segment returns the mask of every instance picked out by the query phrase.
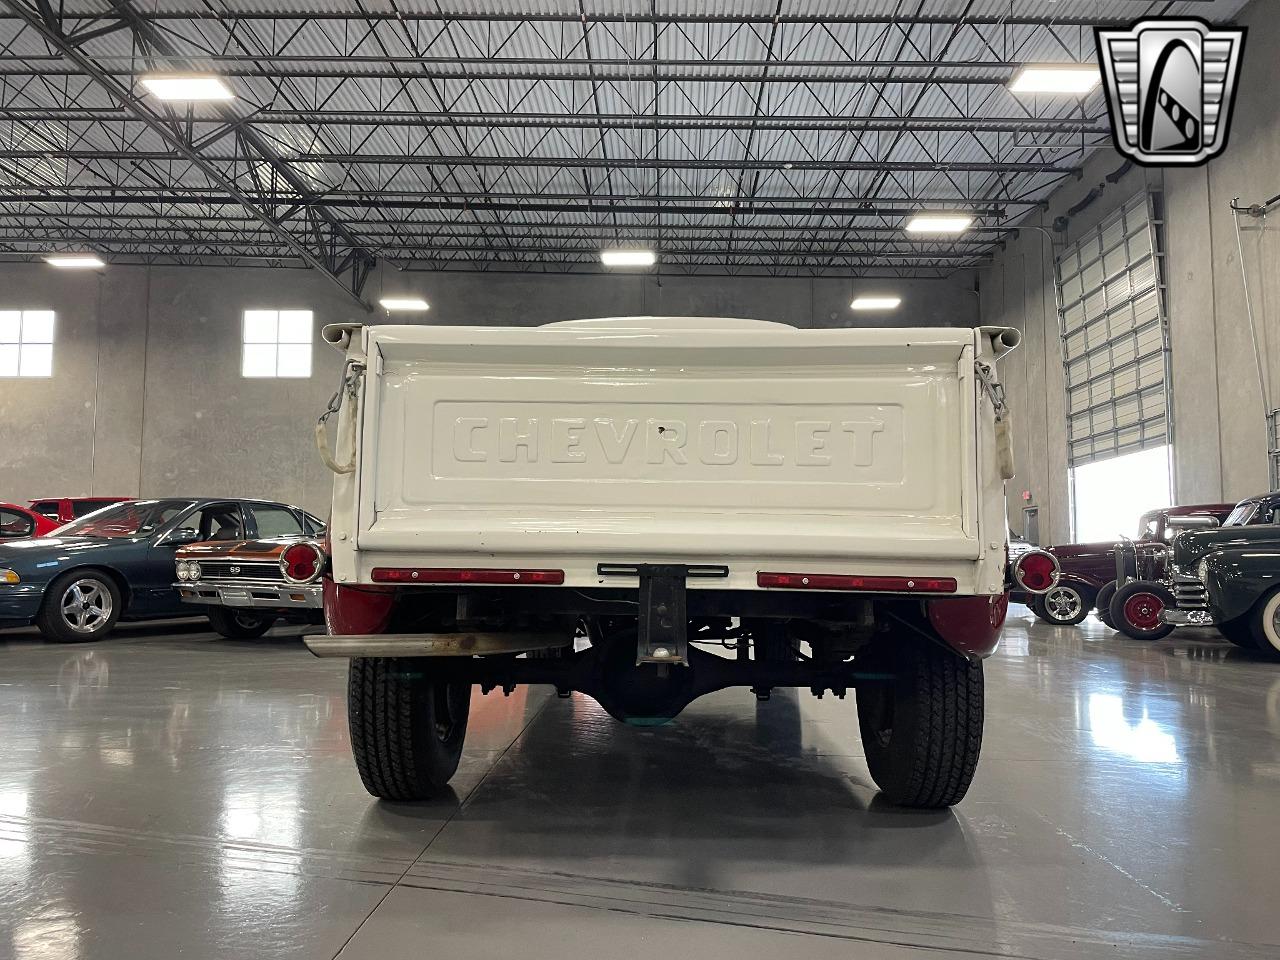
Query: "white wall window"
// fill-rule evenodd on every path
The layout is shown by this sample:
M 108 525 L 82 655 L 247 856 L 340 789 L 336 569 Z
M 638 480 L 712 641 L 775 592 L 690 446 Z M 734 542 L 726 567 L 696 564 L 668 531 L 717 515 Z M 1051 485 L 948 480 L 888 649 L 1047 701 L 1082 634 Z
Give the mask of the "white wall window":
M 1117 541 L 1121 536 L 1137 538 L 1140 518 L 1145 512 L 1173 504 L 1170 477 L 1170 447 L 1166 445 L 1084 464 L 1071 469 L 1074 514 L 1075 542 Z
M 0 310 L 0 377 L 50 377 L 52 373 L 52 361 L 55 315 L 51 310 Z
M 245 310 L 242 331 L 242 376 L 249 378 L 306 378 L 311 375 L 313 324 L 313 313 L 308 310 Z

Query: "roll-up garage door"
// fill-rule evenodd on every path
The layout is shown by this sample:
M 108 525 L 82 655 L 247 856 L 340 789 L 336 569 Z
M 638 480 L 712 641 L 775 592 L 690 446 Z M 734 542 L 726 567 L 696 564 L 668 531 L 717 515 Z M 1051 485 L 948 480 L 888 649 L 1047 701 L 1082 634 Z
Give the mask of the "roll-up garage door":
M 1074 467 L 1129 452 L 1160 446 L 1170 442 L 1167 360 L 1168 340 L 1164 307 L 1159 222 L 1156 216 L 1157 196 L 1145 192 L 1134 197 L 1062 253 L 1056 260 L 1060 330 L 1063 337 L 1070 465 Z

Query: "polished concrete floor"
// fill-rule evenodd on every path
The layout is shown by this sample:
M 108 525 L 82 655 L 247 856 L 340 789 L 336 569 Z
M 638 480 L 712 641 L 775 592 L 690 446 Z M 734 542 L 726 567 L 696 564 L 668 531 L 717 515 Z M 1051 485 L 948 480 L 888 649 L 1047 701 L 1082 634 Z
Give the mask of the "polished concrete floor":
M 704 699 L 666 728 L 619 726 L 587 699 L 559 700 L 541 690 L 477 698 L 455 796 L 425 806 L 379 804 L 363 793 L 347 751 L 343 662 L 314 660 L 287 628 L 253 644 L 224 641 L 189 625 L 134 626 L 98 646 L 45 645 L 30 631 L 0 632 L 0 959 L 189 958 L 595 957 L 870 958 L 1009 956 L 1028 958 L 1280 957 L 1280 664 L 1262 661 L 1205 635 L 1181 634 L 1153 645 L 1124 640 L 1092 620 L 1076 629 L 1050 629 L 1016 606 L 1000 653 L 988 664 L 988 732 L 977 780 L 967 800 L 950 813 L 908 813 L 879 804 L 861 756 L 852 703 L 784 695 L 762 705 L 734 690 Z

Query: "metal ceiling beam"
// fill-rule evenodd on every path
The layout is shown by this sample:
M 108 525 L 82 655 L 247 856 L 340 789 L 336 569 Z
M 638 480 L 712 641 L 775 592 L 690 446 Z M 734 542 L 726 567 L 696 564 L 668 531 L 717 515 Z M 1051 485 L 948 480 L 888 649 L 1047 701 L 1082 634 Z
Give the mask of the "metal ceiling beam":
M 602 114 L 598 125 L 594 115 L 453 113 L 396 111 L 358 113 L 349 111 L 264 109 L 254 112 L 251 123 L 288 125 L 415 126 L 446 124 L 467 127 L 533 129 L 594 129 L 600 125 L 610 129 L 746 130 L 752 126 L 752 116 L 717 116 Z M 913 116 L 909 118 L 910 129 L 921 132 L 981 132 L 1107 134 L 1111 129 L 1105 117 L 1092 118 L 977 117 Z M 763 116 L 754 124 L 758 130 L 837 131 L 897 130 L 904 118 L 894 116 L 844 117 Z M 40 122 L 129 121 L 133 115 L 113 108 L 49 107 L 0 107 L 0 119 Z M 197 116 L 196 123 L 221 123 L 220 119 Z
M 331 207 L 355 207 L 433 210 L 479 210 L 508 212 L 676 214 L 748 217 L 781 215 L 814 216 L 821 212 L 828 217 L 898 217 L 914 215 L 927 204 L 924 198 L 910 205 L 882 206 L 877 203 L 850 205 L 840 204 L 820 211 L 812 204 L 799 202 L 801 198 L 773 200 L 756 199 L 750 203 L 722 200 L 702 204 L 681 202 L 677 199 L 663 199 L 656 203 L 616 202 L 606 197 L 574 197 L 557 202 L 412 199 L 385 199 L 380 196 L 367 198 L 327 193 L 322 197 L 294 198 L 291 203 L 301 206 L 322 202 Z M 25 192 L 21 194 L 0 194 L 0 203 L 72 202 L 79 203 L 162 203 L 185 202 L 212 204 L 241 204 L 237 197 L 194 193 L 184 198 L 182 189 L 176 188 L 174 192 L 92 194 Z M 953 208 L 968 210 L 978 217 L 1003 218 L 1003 200 L 1000 206 L 972 206 L 970 201 L 952 199 L 938 202 Z M 1034 206 L 1039 204 L 1027 201 L 1019 205 Z
M 259 224 L 254 218 L 219 215 L 199 215 L 176 211 L 164 214 L 117 211 L 110 213 L 59 212 L 55 215 L 61 220 L 127 224 L 146 223 L 198 225 L 201 230 L 253 229 Z M 351 224 L 352 229 L 362 238 L 381 236 L 416 236 L 415 231 L 430 231 L 431 236 L 479 236 L 483 226 L 458 220 L 362 219 Z M 850 227 L 831 224 L 802 225 L 794 224 L 770 224 L 767 229 L 770 235 L 795 233 L 809 235 L 826 233 L 894 237 L 898 242 L 920 244 L 940 242 L 938 237 L 925 237 L 907 234 L 899 227 L 857 225 Z M 607 234 L 591 235 L 586 230 L 605 227 L 603 223 L 563 223 L 504 219 L 503 226 L 508 229 L 525 230 L 528 236 L 549 237 L 563 233 L 565 237 L 607 239 Z M 667 220 L 661 224 L 663 232 L 719 235 L 725 231 L 724 225 L 683 223 Z M 35 225 L 47 224 L 49 213 L 44 211 L 17 212 L 0 210 L 0 227 L 15 221 Z M 1016 233 L 1016 227 L 974 225 L 965 230 L 965 235 Z M 617 230 L 634 233 L 658 229 L 657 221 L 649 223 L 617 223 Z M 470 232 L 442 230 L 441 227 L 470 227 Z M 946 240 L 953 243 L 990 243 L 985 241 Z M 383 231 L 376 229 L 383 226 L 398 229 Z M 613 210 L 600 210 L 601 215 L 611 214 Z M 229 224 L 241 224 L 232 229 Z
M 335 213 L 322 204 L 303 209 L 306 220 L 302 227 L 329 273 L 339 278 L 349 270 L 350 292 L 359 304 L 368 307 L 359 295 L 376 262 L 372 253 L 362 248 Z M 220 105 L 219 110 L 238 143 L 250 150 L 270 168 L 273 189 L 277 178 L 297 193 L 305 191 L 311 184 L 276 154 L 275 146 L 244 122 L 249 118 L 236 115 L 229 105 Z M 170 64 L 191 65 L 175 46 L 168 33 L 141 19 L 131 0 L 110 0 L 114 13 L 127 23 L 139 49 L 164 55 Z M 289 216 L 287 212 L 272 219 L 279 226 Z M 207 145 L 212 139 L 206 136 L 198 143 Z M 258 182 L 257 170 L 253 170 L 253 181 Z M 288 211 L 300 209 L 290 205 Z M 187 136 L 194 141 L 190 131 Z
M 698 83 L 783 83 L 802 84 L 871 82 L 914 85 L 935 85 L 944 84 L 1002 86 L 1009 82 L 1012 68 L 1002 70 L 1001 75 L 975 74 L 964 64 L 943 64 L 938 68 L 945 73 L 935 76 L 878 74 L 853 61 L 829 72 L 786 72 L 765 75 L 724 70 L 713 61 L 699 63 L 685 72 L 676 71 L 654 72 L 640 63 L 600 72 L 597 82 L 622 81 Z M 222 66 L 216 72 L 227 78 L 290 79 L 360 78 L 404 80 L 406 75 L 393 67 L 382 68 L 376 63 L 353 65 L 307 66 L 307 60 L 300 60 L 297 68 L 271 69 L 243 66 Z M 459 80 L 570 81 L 590 82 L 591 78 L 583 61 L 584 70 L 555 70 L 471 68 L 444 69 L 437 67 L 413 79 Z M 30 76 L 51 77 L 80 75 L 81 71 L 34 58 L 19 58 L 6 62 L 0 60 L 0 76 Z M 101 68 L 102 75 L 118 79 L 132 79 L 137 72 L 127 67 Z M 929 68 L 929 62 L 912 62 L 914 68 Z M 197 53 L 183 57 L 198 63 L 201 59 Z M 5 0 L 6 5 L 20 0 Z
M 666 58 L 638 60 L 634 58 L 583 56 L 501 56 L 497 57 L 405 55 L 331 54 L 258 54 L 251 52 L 228 52 L 213 54 L 193 51 L 187 57 L 208 64 L 249 63 L 256 67 L 262 64 L 325 64 L 358 65 L 490 67 L 496 69 L 519 66 L 540 67 L 601 68 L 616 67 L 637 70 L 642 68 L 691 69 L 762 68 L 776 66 L 783 69 L 847 69 L 854 66 L 865 69 L 933 68 L 942 64 L 919 58 L 889 59 L 813 59 L 800 57 L 776 61 L 745 58 Z M 950 65 L 975 70 L 985 69 L 1011 71 L 1025 65 L 1023 60 L 990 59 L 961 61 Z M 98 64 L 121 62 L 133 67 L 151 60 L 168 60 L 169 55 L 135 54 L 95 55 Z M 0 63 L 21 62 L 55 62 L 60 58 L 50 55 L 15 54 L 0 57 Z
M 543 245 L 457 245 L 390 247 L 419 259 L 431 259 L 450 254 L 461 254 L 557 256 L 575 256 L 594 262 L 599 258 L 595 247 L 558 247 Z M 763 259 L 779 263 L 793 261 L 798 265 L 814 264 L 816 255 L 805 249 L 721 248 L 704 250 L 693 248 L 664 248 L 660 253 L 660 262 L 691 260 L 708 266 L 728 261 Z M 105 252 L 117 246 L 134 248 L 184 246 L 196 248 L 243 250 L 276 249 L 280 256 L 292 256 L 287 247 L 274 241 L 218 239 L 198 239 L 175 241 L 116 238 L 101 241 Z M 832 249 L 816 251 L 825 260 L 941 263 L 954 261 L 967 262 L 982 258 L 983 254 L 976 252 L 944 252 L 914 253 L 862 251 Z M 0 243 L 9 244 L 26 241 L 26 234 L 0 235 Z
M 815 24 L 943 26 L 958 25 L 1028 27 L 1056 26 L 1060 27 L 1129 26 L 1133 17 L 991 15 L 971 16 L 904 14 L 885 15 L 828 13 L 763 15 L 759 14 L 613 13 L 493 12 L 418 12 L 403 10 L 362 10 L 357 13 L 323 7 L 311 10 L 300 4 L 295 6 L 269 7 L 241 10 L 188 8 L 156 9 L 140 12 L 141 18 L 152 21 L 173 20 L 259 20 L 422 21 L 440 23 L 459 22 L 526 23 L 675 24 L 769 25 L 775 22 L 786 24 Z M 108 19 L 95 4 L 81 11 L 77 10 L 63 10 L 64 18 Z M 1213 0 L 1191 0 L 1209 5 Z
M 434 249 L 487 249 L 503 251 L 566 250 L 593 253 L 618 238 L 615 231 L 591 233 L 582 231 L 560 234 L 514 235 L 510 242 L 483 244 L 484 234 L 452 231 L 433 231 L 403 235 L 387 231 L 362 233 L 362 237 L 379 250 L 427 251 Z M 204 227 L 191 234 L 180 229 L 106 224 L 56 229 L 44 223 L 39 235 L 43 238 L 106 244 L 129 242 L 179 243 L 188 240 L 193 244 L 268 245 L 279 247 L 281 243 L 265 231 L 248 232 L 233 228 Z M 924 250 L 917 253 L 919 246 L 945 245 L 947 255 L 972 255 L 970 248 L 989 249 L 997 238 L 981 240 L 925 240 L 901 238 L 881 239 L 842 237 L 836 247 L 813 246 L 813 255 L 893 255 L 934 257 L 943 251 Z M 724 252 L 719 248 L 686 246 L 715 239 L 675 235 L 672 231 L 664 231 L 664 243 L 653 245 L 661 252 L 712 256 Z M 734 251 L 798 255 L 798 251 L 777 247 L 772 239 L 760 237 L 736 238 Z M 31 239 L 31 228 L 25 224 L 0 223 L 0 241 Z M 653 236 L 644 232 L 646 240 Z
M 815 278 L 874 280 L 896 280 L 916 278 L 945 278 L 961 270 L 973 269 L 989 262 L 984 260 L 960 267 L 950 266 L 910 266 L 895 270 L 891 267 L 819 266 L 761 270 L 757 265 L 748 267 L 673 263 L 662 266 L 665 275 L 703 276 L 730 276 L 736 278 Z M 610 275 L 611 271 L 594 262 L 551 263 L 536 261 L 447 261 L 441 260 L 424 267 L 411 262 L 400 270 L 406 273 L 429 272 L 512 274 L 544 273 L 549 275 L 570 274 Z M 113 254 L 113 264 L 123 266 L 167 264 L 189 266 L 227 266 L 284 269 L 307 269 L 306 265 L 295 259 L 257 255 L 192 254 L 179 251 L 124 253 Z M 0 250 L 0 262 L 29 262 L 36 254 Z
M 651 212 L 658 203 L 667 211 L 667 204 L 688 205 L 700 212 L 743 210 L 761 213 L 777 212 L 771 205 L 806 204 L 802 210 L 814 211 L 804 195 L 756 195 L 750 203 L 725 195 L 596 193 L 591 195 L 553 192 L 533 194 L 490 191 L 477 200 L 470 194 L 445 190 L 379 190 L 375 197 L 363 190 L 335 188 L 323 191 L 323 203 L 334 206 L 384 206 L 413 209 L 438 198 L 452 201 L 442 209 L 454 209 L 498 201 L 518 201 L 514 206 L 499 209 L 542 209 L 528 204 L 539 203 L 551 210 L 570 210 L 569 204 L 585 204 L 588 208 L 603 207 L 616 202 L 629 202 L 641 212 Z M 213 188 L 182 186 L 180 198 L 156 194 L 154 185 L 10 183 L 0 188 L 0 201 L 95 203 L 158 202 L 155 197 L 217 204 L 236 203 Z M 972 210 L 978 216 L 1003 217 L 1007 206 L 1040 206 L 1040 201 L 1011 198 L 990 199 L 923 194 L 908 196 L 886 195 L 845 197 L 835 202 L 835 211 L 847 211 L 855 215 L 875 215 L 895 207 L 914 214 L 922 207 L 951 206 Z M 293 203 L 321 202 L 321 196 L 309 194 L 289 200 Z M 4 194 L 4 190 L 28 190 L 23 194 Z
M 39 12 L 19 0 L 0 0 L 0 4 L 9 9 L 64 57 L 105 89 L 112 98 L 171 146 L 176 153 L 196 166 L 212 182 L 218 184 L 238 203 L 258 219 L 289 248 L 367 310 L 372 308 L 360 298 L 359 290 L 373 265 L 373 255 L 351 243 L 351 263 L 353 284 L 349 285 L 341 279 L 337 250 L 313 250 L 308 243 L 280 224 L 270 213 L 251 198 L 213 162 L 189 144 L 167 123 L 155 114 L 112 76 L 103 71 L 96 62 L 72 44 L 57 26 L 46 21 Z M 278 170 L 285 181 L 297 191 L 305 191 L 306 184 L 291 171 Z M 277 167 L 268 153 L 255 160 Z M 114 0 L 116 10 L 127 10 L 127 0 Z M 161 155 L 167 160 L 175 159 L 170 155 Z
M 941 172 L 1074 173 L 1078 167 L 1035 162 L 831 160 L 724 159 L 625 157 L 512 156 L 453 156 L 313 152 L 307 151 L 280 159 L 287 162 L 411 166 L 549 167 L 563 168 L 582 167 L 620 169 L 787 170 L 823 172 L 833 170 L 907 172 Z M 88 150 L 5 150 L 6 159 L 47 160 L 51 159 L 133 161 L 143 160 L 164 162 L 174 159 L 170 153 L 157 151 L 92 149 Z M 235 163 L 266 163 L 265 159 L 255 155 L 236 154 L 206 156 L 193 152 L 187 159 L 199 157 L 200 162 Z M 172 142 L 189 150 L 181 139 L 173 137 Z M 297 186 L 298 192 L 307 192 L 307 186 Z

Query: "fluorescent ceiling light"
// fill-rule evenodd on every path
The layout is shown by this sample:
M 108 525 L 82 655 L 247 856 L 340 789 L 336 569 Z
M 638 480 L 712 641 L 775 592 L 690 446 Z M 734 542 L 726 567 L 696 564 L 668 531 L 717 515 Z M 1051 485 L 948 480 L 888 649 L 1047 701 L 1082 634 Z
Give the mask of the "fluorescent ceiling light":
M 852 301 L 851 308 L 856 311 L 890 310 L 895 309 L 901 304 L 901 298 L 896 296 L 859 296 Z
M 1027 64 L 1019 69 L 1009 84 L 1009 89 L 1015 93 L 1034 93 L 1084 95 L 1093 90 L 1100 83 L 1100 74 L 1097 66 L 1089 64 Z
M 99 269 L 105 266 L 104 261 L 94 254 L 54 254 L 44 257 L 45 261 L 52 266 L 67 269 Z
M 429 304 L 421 298 L 381 298 L 378 303 L 387 311 L 425 311 L 429 309 Z
M 601 251 L 601 260 L 604 265 L 614 267 L 637 266 L 650 266 L 655 263 L 656 257 L 653 251 L 641 249 L 614 249 Z
M 972 224 L 973 216 L 967 213 L 945 212 L 926 212 L 916 213 L 905 225 L 904 229 L 909 232 L 916 233 L 960 233 L 966 230 Z
M 235 95 L 222 78 L 211 74 L 172 74 L 168 75 L 146 75 L 140 78 L 141 84 L 153 95 L 159 99 L 169 101 L 204 101 L 233 99 Z

